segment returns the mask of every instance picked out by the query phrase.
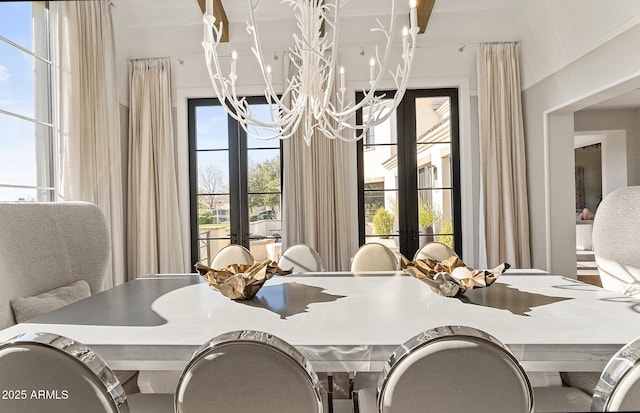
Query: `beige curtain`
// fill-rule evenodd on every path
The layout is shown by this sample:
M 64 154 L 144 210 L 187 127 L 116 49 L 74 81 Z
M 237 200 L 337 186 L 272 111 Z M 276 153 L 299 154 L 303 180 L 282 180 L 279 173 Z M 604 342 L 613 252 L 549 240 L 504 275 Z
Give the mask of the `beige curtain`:
M 487 264 L 491 267 L 505 261 L 516 267 L 530 268 L 529 220 L 526 179 L 525 144 L 524 139 L 518 54 L 518 45 L 514 43 L 484 43 L 479 45 L 478 56 L 478 96 L 481 157 L 481 192 L 486 244 Z
M 129 179 L 127 227 L 128 235 L 129 272 L 132 278 L 148 274 L 180 272 L 189 271 L 188 257 L 184 256 L 182 235 L 180 229 L 180 215 L 178 199 L 177 162 L 174 144 L 171 109 L 171 68 L 169 59 L 144 59 L 130 62 L 130 90 Z
M 301 134 L 284 141 L 283 201 L 284 237 L 285 243 L 284 248 L 291 245 L 306 244 L 316 249 L 321 257 L 325 268 L 330 271 L 345 271 L 349 269 L 350 247 L 348 232 L 347 213 L 348 207 L 345 186 L 346 178 L 342 165 L 346 165 L 347 143 L 339 140 L 332 140 L 315 133 L 308 148 Z
M 122 169 L 123 159 L 120 133 L 115 66 L 115 51 L 111 7 L 106 1 L 69 2 L 51 2 L 52 30 L 53 43 L 52 58 L 54 63 L 55 107 L 57 111 L 54 115 L 56 130 L 58 196 L 60 200 L 92 202 L 100 207 L 105 215 L 111 238 L 111 261 L 108 268 L 106 288 L 122 283 L 126 281 L 124 229 L 124 186 Z
M 323 261 L 325 268 L 329 271 L 349 271 L 351 245 L 348 231 L 350 227 L 347 216 L 348 208 L 346 167 L 351 162 L 348 158 L 348 143 L 337 139 L 329 139 L 317 131 L 312 138 L 310 147 L 305 144 L 302 132 L 283 142 L 283 216 L 284 248 L 298 244 L 306 244 L 316 249 Z

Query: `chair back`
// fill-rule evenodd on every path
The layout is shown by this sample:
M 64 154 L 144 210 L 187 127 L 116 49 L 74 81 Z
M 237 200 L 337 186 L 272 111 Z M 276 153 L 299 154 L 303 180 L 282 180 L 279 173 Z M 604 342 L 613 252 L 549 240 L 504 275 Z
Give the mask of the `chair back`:
M 398 271 L 398 262 L 396 257 L 390 249 L 384 245 L 379 243 L 368 243 L 361 246 L 354 256 L 351 263 L 351 272 L 384 271 Z
M 640 186 L 620 188 L 606 196 L 600 204 L 597 210 L 593 225 L 592 239 L 595 259 L 603 286 L 606 289 L 630 295 L 640 295 Z
M 317 377 L 308 361 L 293 347 L 277 337 L 267 333 L 256 331 L 235 331 L 218 336 L 201 347 L 194 355 L 180 377 L 177 387 L 175 401 L 175 409 L 177 413 L 212 412 L 255 413 L 290 412 L 322 413 L 323 409 Z
M 283 269 L 292 269 L 294 273 L 317 272 L 321 272 L 324 270 L 320 256 L 312 247 L 304 244 L 300 244 L 289 247 L 285 250 L 278 261 L 278 266 Z
M 58 413 L 128 413 L 129 410 L 125 394 L 118 380 L 100 356 L 83 345 L 71 339 L 50 333 L 26 333 L 0 345 L 0 389 L 9 392 L 6 397 L 0 398 L 0 412 Z
M 533 411 L 533 395 L 530 383 L 525 372 L 510 351 L 496 339 L 485 332 L 470 327 L 450 326 L 430 330 L 413 337 L 397 349 L 388 360 L 378 381 L 378 413 L 393 413 L 436 412 L 440 413 L 469 412 L 486 413 L 493 412 L 527 413 Z
M 245 264 L 250 265 L 254 263 L 255 261 L 249 250 L 242 246 L 237 244 L 232 244 L 222 248 L 222 249 L 217 252 L 212 261 L 210 267 L 214 269 L 222 269 L 233 264 Z
M 1 202 L 0 207 L 0 287 L 0 329 L 15 324 L 10 304 L 11 300 L 19 297 L 34 296 L 82 280 L 86 281 L 92 294 L 102 291 L 105 287 L 106 270 L 111 248 L 106 222 L 102 211 L 95 205 L 84 202 L 55 202 L 51 203 L 23 202 Z
M 612 357 L 605 367 L 595 388 L 592 400 L 591 412 L 636 411 L 640 411 L 640 337 L 621 349 Z
M 431 242 L 426 244 L 419 249 L 414 256 L 413 260 L 424 259 L 432 259 L 440 262 L 452 256 L 457 256 L 456 252 L 448 246 L 444 244 L 437 242 Z

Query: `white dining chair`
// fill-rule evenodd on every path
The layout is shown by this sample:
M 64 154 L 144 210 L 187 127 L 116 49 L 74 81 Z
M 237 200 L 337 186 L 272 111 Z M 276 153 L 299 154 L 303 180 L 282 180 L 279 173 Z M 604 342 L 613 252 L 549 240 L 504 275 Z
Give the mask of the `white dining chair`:
M 99 355 L 79 342 L 56 334 L 46 333 L 25 333 L 0 345 L 0 388 L 4 392 L 0 400 L 0 412 L 38 413 L 168 413 L 173 412 L 173 394 L 138 394 L 134 397 L 128 398 L 116 376 Z
M 507 347 L 494 337 L 478 329 L 461 326 L 445 326 L 426 331 L 415 336 L 396 349 L 387 362 L 380 376 L 377 387 L 359 391 L 357 395 L 359 413 L 412 413 L 419 412 L 456 413 L 462 412 L 489 413 L 501 412 L 518 413 L 532 412 L 534 406 L 532 389 L 526 373 Z
M 360 247 L 352 259 L 351 266 L 351 272 L 357 273 L 360 272 L 387 271 L 398 271 L 398 260 L 392 251 L 384 245 L 379 243 L 367 243 Z
M 432 259 L 440 262 L 452 256 L 457 256 L 456 252 L 448 246 L 439 242 L 430 242 L 421 247 L 415 254 L 413 260 L 424 259 Z
M 175 413 L 217 412 L 252 413 L 291 412 L 320 413 L 324 411 L 323 397 L 317 376 L 307 359 L 295 348 L 276 336 L 265 332 L 244 330 L 225 333 L 209 341 L 196 351 L 179 379 L 176 392 L 175 405 Z
M 324 271 L 321 258 L 317 252 L 310 246 L 303 244 L 298 244 L 287 248 L 282 254 L 278 262 L 279 267 L 287 270 L 292 269 L 293 273 L 320 272 Z
M 210 267 L 214 269 L 222 269 L 233 264 L 243 264 L 250 265 L 254 263 L 255 261 L 250 251 L 241 245 L 236 244 L 232 244 L 224 247 L 218 251 L 212 260 Z

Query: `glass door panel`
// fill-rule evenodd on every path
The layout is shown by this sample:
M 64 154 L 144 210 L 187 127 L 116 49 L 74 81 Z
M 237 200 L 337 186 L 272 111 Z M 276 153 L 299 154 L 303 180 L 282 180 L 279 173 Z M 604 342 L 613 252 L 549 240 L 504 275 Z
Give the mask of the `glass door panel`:
M 388 121 L 372 129 L 359 144 L 358 163 L 360 198 L 360 243 L 381 242 L 410 258 L 420 246 L 433 241 L 442 242 L 456 249 L 454 241 L 459 236 L 454 223 L 459 222 L 455 183 L 457 171 L 457 90 L 453 89 L 407 91 L 403 100 Z M 367 115 L 365 108 L 360 115 L 364 121 Z
M 189 101 L 189 114 L 191 155 L 192 215 L 192 228 L 197 228 L 197 235 L 192 241 L 192 259 L 206 263 L 223 247 L 232 243 L 248 247 L 258 262 L 268 258 L 266 245 L 281 241 L 281 141 L 277 139 L 265 140 L 250 136 L 226 112 L 215 99 L 194 99 Z M 269 120 L 271 116 L 269 106 L 263 103 L 257 103 L 260 99 L 248 98 L 251 112 L 263 120 Z M 195 225 L 193 215 L 198 215 Z

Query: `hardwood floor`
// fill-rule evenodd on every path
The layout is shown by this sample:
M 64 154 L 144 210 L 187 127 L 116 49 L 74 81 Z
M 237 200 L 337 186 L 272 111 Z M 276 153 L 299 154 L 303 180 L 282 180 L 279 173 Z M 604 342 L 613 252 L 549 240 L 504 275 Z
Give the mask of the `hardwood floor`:
M 577 276 L 578 280 L 595 285 L 602 287 L 596 264 L 593 251 L 586 250 L 577 250 Z

